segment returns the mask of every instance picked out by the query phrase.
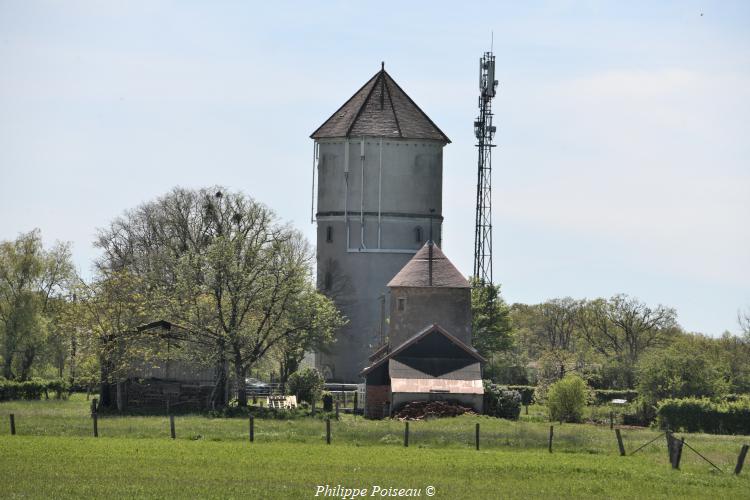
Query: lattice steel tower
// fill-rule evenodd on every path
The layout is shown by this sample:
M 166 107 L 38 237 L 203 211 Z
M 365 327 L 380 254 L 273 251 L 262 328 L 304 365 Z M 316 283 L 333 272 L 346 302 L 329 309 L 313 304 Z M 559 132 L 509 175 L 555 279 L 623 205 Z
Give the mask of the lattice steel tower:
M 480 92 L 479 101 L 479 115 L 474 123 L 475 135 L 478 141 L 478 168 L 476 202 L 475 238 L 474 251 L 474 268 L 473 275 L 483 283 L 491 284 L 493 279 L 492 272 L 492 232 L 491 209 L 491 153 L 494 146 L 492 143 L 496 128 L 493 124 L 493 115 L 491 107 L 491 102 L 495 95 L 498 83 L 495 79 L 495 55 L 491 52 L 486 52 L 480 60 L 479 85 Z

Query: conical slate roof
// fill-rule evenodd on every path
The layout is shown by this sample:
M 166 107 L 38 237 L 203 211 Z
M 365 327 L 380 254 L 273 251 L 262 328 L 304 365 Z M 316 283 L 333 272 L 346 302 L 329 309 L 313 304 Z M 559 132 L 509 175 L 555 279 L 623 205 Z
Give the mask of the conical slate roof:
M 429 287 L 462 288 L 470 288 L 469 282 L 446 257 L 437 245 L 432 244 L 432 260 L 430 256 L 430 242 L 427 242 L 387 285 L 389 287 Z M 430 281 L 430 270 L 432 275 Z M 433 265 L 430 266 L 430 259 Z
M 310 136 L 314 139 L 370 136 L 375 137 L 413 139 L 430 139 L 451 143 L 449 139 L 399 86 L 384 69 L 380 70 Z

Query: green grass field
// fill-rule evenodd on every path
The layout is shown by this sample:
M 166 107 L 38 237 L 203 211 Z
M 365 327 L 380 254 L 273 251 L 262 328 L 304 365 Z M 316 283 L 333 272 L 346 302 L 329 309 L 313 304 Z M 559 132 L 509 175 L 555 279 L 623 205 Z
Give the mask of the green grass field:
M 367 488 L 370 495 L 373 486 L 421 489 L 421 497 L 426 497 L 428 485 L 435 487 L 435 498 L 648 498 L 661 497 L 684 498 L 750 498 L 750 463 L 738 478 L 732 472 L 741 445 L 750 437 L 685 434 L 686 441 L 726 472 L 720 473 L 686 448 L 680 472 L 670 470 L 663 438 L 633 456 L 619 457 L 614 433 L 606 426 L 555 424 L 554 453 L 547 452 L 548 423 L 528 421 L 512 422 L 484 417 L 465 417 L 410 423 L 410 448 L 403 448 L 403 422 L 394 421 L 368 421 L 347 415 L 332 424 L 332 445 L 325 445 L 325 423 L 318 419 L 277 420 L 256 419 L 255 443 L 248 442 L 248 421 L 243 418 L 209 418 L 198 415 L 176 417 L 177 440 L 170 440 L 167 417 L 99 417 L 99 439 L 92 438 L 92 424 L 85 398 L 78 395 L 67 401 L 0 402 L 0 497 L 212 497 L 313 498 L 319 485 Z M 623 429 L 628 452 L 658 435 L 656 431 Z M 481 424 L 481 451 L 474 450 L 474 425 Z M 10 436 L 8 414 L 15 413 L 17 436 Z

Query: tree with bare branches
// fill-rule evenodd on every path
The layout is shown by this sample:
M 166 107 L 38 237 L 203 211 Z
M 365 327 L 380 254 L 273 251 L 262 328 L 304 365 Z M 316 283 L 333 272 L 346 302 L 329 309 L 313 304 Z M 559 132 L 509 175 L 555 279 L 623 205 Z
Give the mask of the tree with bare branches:
M 98 243 L 105 253 L 98 266 L 110 269 L 124 268 L 141 277 L 146 285 L 153 315 L 159 315 L 178 323 L 209 348 L 217 370 L 216 404 L 226 403 L 228 365 L 232 366 L 237 387 L 239 406 L 246 406 L 247 400 L 244 381 L 249 369 L 268 354 L 299 337 L 301 332 L 312 332 L 322 342 L 330 341 L 334 330 L 341 322 L 340 316 L 329 299 L 317 294 L 311 287 L 311 268 L 312 252 L 300 233 L 278 222 L 271 209 L 239 193 L 226 192 L 220 188 L 197 190 L 176 189 L 165 196 L 127 213 L 99 233 Z M 302 307 L 311 298 L 315 307 Z
M 577 324 L 583 336 L 592 348 L 606 357 L 620 363 L 626 372 L 627 384 L 632 387 L 634 383 L 634 369 L 642 354 L 651 348 L 663 347 L 676 328 L 676 313 L 674 309 L 660 306 L 653 308 L 638 300 L 623 294 L 618 294 L 609 299 L 598 299 L 585 302 L 579 309 L 576 318 Z

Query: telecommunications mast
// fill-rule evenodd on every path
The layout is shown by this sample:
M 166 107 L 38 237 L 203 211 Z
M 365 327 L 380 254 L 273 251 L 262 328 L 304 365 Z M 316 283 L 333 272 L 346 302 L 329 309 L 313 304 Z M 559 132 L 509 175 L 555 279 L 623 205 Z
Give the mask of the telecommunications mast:
M 492 232 L 491 209 L 491 150 L 495 147 L 492 143 L 496 128 L 493 124 L 493 115 L 491 107 L 491 102 L 495 95 L 498 83 L 495 79 L 495 56 L 491 51 L 485 53 L 480 60 L 479 83 L 480 94 L 479 99 L 479 115 L 474 123 L 474 129 L 477 140 L 478 154 L 478 166 L 476 204 L 474 257 L 474 265 L 473 276 L 478 279 L 481 284 L 492 284 Z

